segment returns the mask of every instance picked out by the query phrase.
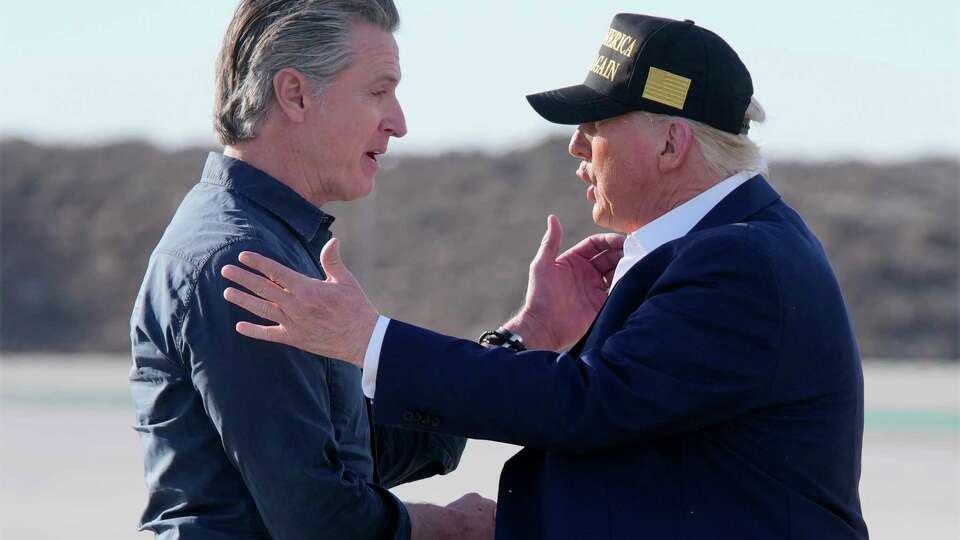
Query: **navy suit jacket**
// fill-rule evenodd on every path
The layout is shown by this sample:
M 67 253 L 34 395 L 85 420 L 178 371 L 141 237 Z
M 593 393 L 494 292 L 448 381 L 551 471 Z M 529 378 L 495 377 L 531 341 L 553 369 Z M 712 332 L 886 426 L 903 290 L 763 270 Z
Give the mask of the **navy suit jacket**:
M 633 538 L 867 539 L 858 493 L 863 425 L 863 381 L 858 352 L 841 292 L 820 243 L 798 216 L 760 176 L 750 179 L 718 204 L 690 233 L 649 253 L 618 282 L 586 336 L 567 353 L 490 349 L 393 320 L 389 326 L 382 348 L 374 409 L 376 422 L 518 444 L 526 447 L 507 462 L 501 475 L 497 519 L 497 539 L 612 539 Z

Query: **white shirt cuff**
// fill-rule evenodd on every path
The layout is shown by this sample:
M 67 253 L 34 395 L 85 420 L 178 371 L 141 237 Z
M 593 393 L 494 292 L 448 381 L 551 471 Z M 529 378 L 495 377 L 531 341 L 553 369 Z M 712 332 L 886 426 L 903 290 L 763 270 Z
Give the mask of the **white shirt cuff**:
M 362 385 L 362 390 L 365 396 L 370 399 L 374 398 L 380 356 L 381 350 L 390 319 L 380 314 L 372 333 L 364 356 L 362 377 L 361 381 Z

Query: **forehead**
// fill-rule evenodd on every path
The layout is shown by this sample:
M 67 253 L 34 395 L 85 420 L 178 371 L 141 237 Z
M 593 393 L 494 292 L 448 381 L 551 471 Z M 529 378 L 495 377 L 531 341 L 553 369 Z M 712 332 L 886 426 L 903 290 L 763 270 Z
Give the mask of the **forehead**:
M 399 51 L 396 41 L 391 33 L 364 22 L 355 22 L 352 27 L 351 38 L 351 45 L 354 56 L 354 64 L 360 66 L 372 76 L 388 75 L 400 80 Z
M 654 133 L 653 128 L 656 122 L 650 117 L 640 112 L 629 112 L 624 114 L 613 117 L 596 122 L 596 130 L 609 137 L 626 137 L 637 138 L 648 137 Z

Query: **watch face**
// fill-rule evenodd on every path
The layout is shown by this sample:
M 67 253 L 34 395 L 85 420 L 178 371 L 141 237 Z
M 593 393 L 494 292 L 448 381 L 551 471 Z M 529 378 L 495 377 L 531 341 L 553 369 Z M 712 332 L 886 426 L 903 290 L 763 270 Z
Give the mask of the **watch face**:
M 527 349 L 522 342 L 522 338 L 501 327 L 495 331 L 488 331 L 483 333 L 478 340 L 479 344 L 486 346 L 498 346 L 510 349 L 519 352 Z
M 480 337 L 478 341 L 481 345 L 490 346 L 503 346 L 505 341 L 504 336 L 500 335 L 495 331 L 488 331 L 483 333 Z

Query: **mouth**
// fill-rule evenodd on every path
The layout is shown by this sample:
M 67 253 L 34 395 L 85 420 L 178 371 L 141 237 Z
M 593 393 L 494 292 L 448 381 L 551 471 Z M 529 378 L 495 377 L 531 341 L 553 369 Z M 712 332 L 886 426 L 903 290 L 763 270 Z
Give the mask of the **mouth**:
M 589 183 L 593 183 L 590 178 L 590 174 L 588 170 L 589 163 L 585 161 L 581 161 L 575 174 L 579 178 L 583 181 Z
M 373 150 L 375 151 L 369 151 L 365 153 L 366 157 L 374 162 L 378 162 L 378 156 L 386 152 L 378 150 Z
M 591 178 L 588 169 L 588 163 L 582 160 L 576 172 L 576 176 L 588 185 L 585 196 L 589 201 L 594 202 L 596 201 L 596 183 Z

